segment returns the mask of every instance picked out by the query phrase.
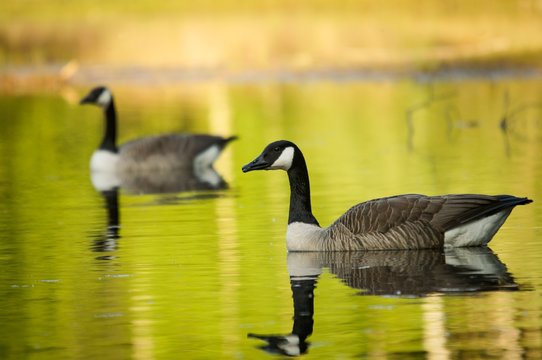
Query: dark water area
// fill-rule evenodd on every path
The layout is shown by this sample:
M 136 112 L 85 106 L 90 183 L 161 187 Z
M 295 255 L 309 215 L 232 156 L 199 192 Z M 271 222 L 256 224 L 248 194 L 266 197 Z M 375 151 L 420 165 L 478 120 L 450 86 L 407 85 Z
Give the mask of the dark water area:
M 260 80 L 192 82 L 159 86 L 126 84 L 113 87 L 119 114 L 119 140 L 123 142 L 143 135 L 187 131 L 240 136 L 228 146 L 215 165 L 225 185 L 214 189 L 197 187 L 190 179 L 166 192 L 148 191 L 138 181 L 115 190 L 97 189 L 89 171 L 89 158 L 102 137 L 103 121 L 99 109 L 78 106 L 78 100 L 89 88 L 67 88 L 60 91 L 0 95 L 0 325 L 0 358 L 67 359 L 268 358 L 280 353 L 318 359 L 451 358 L 538 358 L 542 356 L 542 201 L 542 85 L 537 77 L 445 77 L 430 80 L 402 78 L 337 80 L 314 74 L 310 82 L 294 77 L 287 81 Z M 363 253 L 287 253 L 285 241 L 289 197 L 287 177 L 276 172 L 242 174 L 240 167 L 255 157 L 269 142 L 279 139 L 293 140 L 303 149 L 311 177 L 314 213 L 322 225 L 328 225 L 352 205 L 368 199 L 404 193 L 480 193 L 528 196 L 534 203 L 516 208 L 487 248 Z

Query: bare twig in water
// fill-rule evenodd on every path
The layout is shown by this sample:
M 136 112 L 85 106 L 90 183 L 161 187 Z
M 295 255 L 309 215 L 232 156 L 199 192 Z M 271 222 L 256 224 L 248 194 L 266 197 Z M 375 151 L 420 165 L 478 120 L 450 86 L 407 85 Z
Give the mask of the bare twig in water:
M 503 113 L 499 125 L 504 135 L 506 156 L 510 156 L 511 152 L 510 143 L 510 137 L 513 137 L 518 140 L 523 141 L 528 141 L 528 131 L 524 130 L 523 132 L 518 129 L 518 125 L 522 125 L 526 126 L 529 120 L 526 113 L 527 111 L 535 109 L 542 111 L 542 103 L 538 102 L 532 103 L 522 104 L 512 109 L 510 107 L 509 93 L 506 91 L 503 97 Z M 536 121 L 542 124 L 542 118 L 537 118 Z
M 452 136 L 455 129 L 464 129 L 475 128 L 479 126 L 479 121 L 475 119 L 471 119 L 463 118 L 460 111 L 456 105 L 450 105 L 445 111 L 446 120 L 447 124 L 447 134 L 448 140 L 452 140 Z
M 447 100 L 456 96 L 455 92 L 453 93 L 435 94 L 433 85 L 429 83 L 428 91 L 429 89 L 429 93 L 427 98 L 419 103 L 413 105 L 406 110 L 407 134 L 407 147 L 409 151 L 413 151 L 413 140 L 415 133 L 414 120 L 414 116 L 416 112 L 429 108 L 437 101 L 442 101 Z

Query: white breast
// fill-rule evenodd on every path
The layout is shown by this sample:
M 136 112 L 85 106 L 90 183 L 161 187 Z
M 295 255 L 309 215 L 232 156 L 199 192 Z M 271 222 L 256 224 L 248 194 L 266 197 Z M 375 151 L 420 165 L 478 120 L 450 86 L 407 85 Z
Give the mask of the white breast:
M 286 237 L 287 247 L 288 251 L 315 251 L 319 250 L 316 248 L 318 241 L 321 237 L 324 230 L 318 226 L 313 224 L 309 224 L 298 222 L 294 222 L 288 225 Z
M 97 150 L 92 154 L 90 165 L 91 171 L 108 172 L 112 172 L 116 171 L 119 155 L 110 151 L 102 150 Z
M 487 244 L 502 225 L 512 210 L 512 207 L 490 216 L 463 225 L 450 230 L 445 233 L 444 245 L 448 247 L 482 246 Z

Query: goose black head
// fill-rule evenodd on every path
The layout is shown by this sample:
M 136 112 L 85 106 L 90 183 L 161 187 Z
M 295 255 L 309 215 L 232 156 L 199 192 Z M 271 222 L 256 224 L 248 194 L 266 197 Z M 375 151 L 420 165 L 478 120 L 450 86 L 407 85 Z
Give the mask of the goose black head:
M 112 101 L 112 95 L 111 91 L 107 88 L 103 86 L 99 86 L 91 90 L 86 96 L 81 99 L 80 104 L 93 104 L 99 106 L 103 108 L 107 107 Z
M 287 171 L 291 168 L 294 162 L 294 157 L 299 150 L 295 144 L 289 141 L 283 140 L 279 140 L 268 145 L 256 159 L 242 167 L 242 171 L 246 173 L 247 172 L 255 170 L 272 170 L 281 169 Z

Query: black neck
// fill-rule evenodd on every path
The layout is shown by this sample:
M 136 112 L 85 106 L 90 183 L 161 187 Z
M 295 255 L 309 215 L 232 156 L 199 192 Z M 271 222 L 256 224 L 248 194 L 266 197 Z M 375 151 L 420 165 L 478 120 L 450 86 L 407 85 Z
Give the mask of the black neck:
M 290 204 L 288 225 L 289 224 L 296 222 L 319 225 L 311 210 L 310 188 L 308 172 L 304 157 L 298 149 L 297 150 L 291 167 L 288 171 L 288 174 L 290 186 Z
M 116 112 L 114 102 L 112 98 L 110 102 L 104 109 L 104 114 L 106 122 L 105 134 L 101 144 L 100 144 L 99 148 L 103 150 L 109 150 L 107 151 L 117 152 L 116 141 Z

